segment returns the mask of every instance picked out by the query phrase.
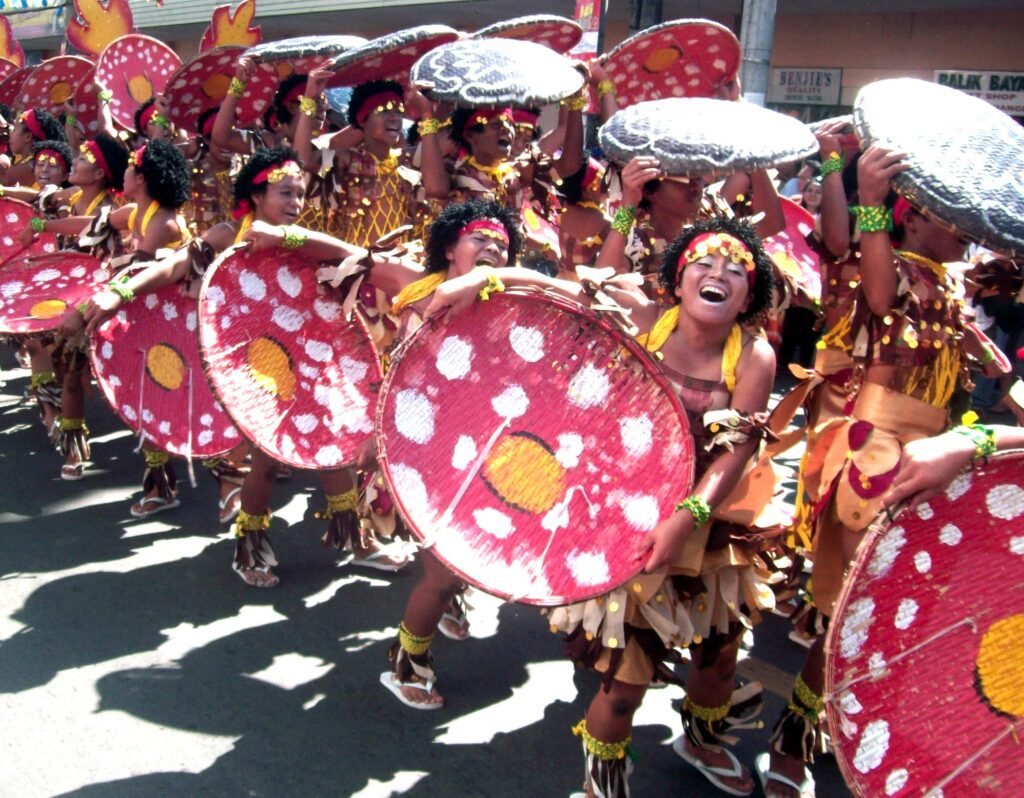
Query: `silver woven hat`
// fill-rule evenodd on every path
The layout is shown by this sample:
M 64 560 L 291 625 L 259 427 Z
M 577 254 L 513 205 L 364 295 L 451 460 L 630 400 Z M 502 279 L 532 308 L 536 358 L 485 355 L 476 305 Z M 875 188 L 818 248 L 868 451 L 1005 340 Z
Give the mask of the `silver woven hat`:
M 410 80 L 415 85 L 429 87 L 429 94 L 434 98 L 463 106 L 508 105 L 534 106 L 552 103 L 577 93 L 583 85 L 585 79 L 569 59 L 544 46 L 532 42 L 509 39 L 465 39 L 441 46 L 422 57 L 412 68 Z
M 714 97 L 720 83 L 736 78 L 741 58 L 740 44 L 731 30 L 716 22 L 702 19 L 681 19 L 649 28 L 625 40 L 608 53 L 604 65 L 614 85 L 620 108 L 645 101 L 671 97 Z
M 984 101 L 957 90 L 918 79 L 903 78 L 878 81 L 862 88 L 854 103 L 854 121 L 864 148 L 874 144 L 908 154 L 909 169 L 893 178 L 894 188 L 906 199 L 939 222 L 980 243 L 1013 256 L 1024 254 L 1024 131 L 1011 117 Z
M 700 175 L 710 177 L 763 168 L 808 157 L 818 151 L 817 141 L 808 128 L 796 119 L 748 103 L 699 98 L 672 98 L 640 103 L 615 113 L 599 130 L 599 142 L 606 156 L 623 165 L 636 156 L 656 157 L 665 173 L 676 175 Z
M 306 74 L 329 59 L 367 43 L 364 37 L 344 35 L 310 36 L 293 38 L 263 43 L 250 48 L 244 54 L 258 63 L 290 64 L 291 70 L 282 70 L 279 66 L 280 79 L 286 78 L 290 73 Z
M 573 20 L 551 14 L 539 14 L 514 18 L 498 22 L 480 29 L 470 36 L 474 39 L 489 38 L 503 38 L 529 41 L 544 45 L 559 53 L 566 53 L 578 44 L 584 34 L 581 26 Z
M 349 50 L 332 59 L 328 65 L 335 73 L 328 85 L 333 86 L 355 86 L 375 80 L 392 79 L 405 80 L 412 65 L 426 53 L 439 46 L 459 39 L 458 31 L 443 25 L 423 25 L 388 34 L 371 40 L 360 46 Z

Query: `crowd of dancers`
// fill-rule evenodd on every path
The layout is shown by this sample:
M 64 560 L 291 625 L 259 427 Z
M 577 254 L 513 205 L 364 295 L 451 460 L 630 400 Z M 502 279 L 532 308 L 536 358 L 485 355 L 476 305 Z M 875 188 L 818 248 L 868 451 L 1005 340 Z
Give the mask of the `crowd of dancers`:
M 584 147 L 586 109 L 600 125 L 618 112 L 615 86 L 599 58 L 579 64 L 584 86 L 545 114 L 553 127 L 540 129 L 541 108 L 512 104 L 451 105 L 403 79 L 374 79 L 353 88 L 343 118 L 324 96 L 333 72 L 324 66 L 282 78 L 261 120 L 242 126 L 235 114 L 259 63 L 249 54 L 238 57 L 221 103 L 196 116 L 192 130 L 174 125 L 168 98 L 157 93 L 136 108 L 132 130 L 114 120 L 102 85 L 99 131 L 88 135 L 71 110 L 0 107 L 6 140 L 2 197 L 32 206 L 25 227 L 5 230 L 24 247 L 55 234 L 60 249 L 87 253 L 108 265 L 111 280 L 41 333 L 9 337 L 30 372 L 30 394 L 54 450 L 53 467 L 65 481 L 92 477 L 84 392 L 93 376 L 92 339 L 111 321 L 170 285 L 198 301 L 211 263 L 241 245 L 272 260 L 283 250 L 332 275 L 327 299 L 354 305 L 386 370 L 390 353 L 428 320 L 513 288 L 545 293 L 594 312 L 626 315 L 640 342 L 680 399 L 694 437 L 694 485 L 669 515 L 635 539 L 641 574 L 609 594 L 545 611 L 552 630 L 564 636 L 569 657 L 601 673 L 601 686 L 577 727 L 586 760 L 585 795 L 607 798 L 629 795 L 632 717 L 652 682 L 682 683 L 686 692 L 676 752 L 727 795 L 748 795 L 755 778 L 729 749 L 735 730 L 755 727 L 761 697 L 734 675 L 743 635 L 768 608 L 787 607 L 810 650 L 785 708 L 754 767 L 771 798 L 804 798 L 815 793 L 808 765 L 823 750 L 824 633 L 863 534 L 886 506 L 928 497 L 972 461 L 1021 444 L 1020 430 L 963 420 L 974 377 L 1007 378 L 1011 363 L 972 321 L 964 290 L 965 235 L 893 192 L 893 180 L 908 168 L 908 155 L 876 144 L 860 151 L 846 119 L 815 128 L 820 173 L 813 183 L 817 224 L 800 236 L 820 263 L 820 295 L 809 297 L 804 279 L 768 254 L 766 242 L 787 231 L 779 174 L 771 168 L 701 175 L 639 152 L 617 164 Z M 321 471 L 326 544 L 350 551 L 356 564 L 391 572 L 410 564 L 409 534 L 378 463 L 369 434 L 348 463 Z M 436 631 L 458 640 L 472 635 L 462 596 L 466 583 L 428 549 L 420 550 L 421 574 L 409 597 L 381 684 L 408 708 L 428 711 L 444 706 L 430 649 Z M 272 486 L 286 469 L 264 440 L 242 440 L 232 450 L 201 462 L 219 486 L 218 521 L 235 529 L 234 571 L 248 587 L 269 588 L 279 583 L 270 533 Z M 799 369 L 793 391 L 769 414 L 777 354 L 762 328 L 799 303 L 814 310 L 822 334 L 813 369 Z M 768 473 L 799 405 L 806 409 L 796 506 L 766 513 L 776 493 L 752 488 L 752 475 Z M 180 504 L 173 454 L 144 437 L 141 495 L 125 510 L 138 519 L 172 510 Z M 1020 280 L 1018 263 L 988 252 L 975 269 L 976 284 L 998 264 Z M 716 103 L 743 102 L 734 74 L 714 86 Z M 1021 417 L 1019 383 L 1004 400 Z M 685 678 L 672 666 L 689 649 Z M 812 562 L 812 590 L 802 574 Z

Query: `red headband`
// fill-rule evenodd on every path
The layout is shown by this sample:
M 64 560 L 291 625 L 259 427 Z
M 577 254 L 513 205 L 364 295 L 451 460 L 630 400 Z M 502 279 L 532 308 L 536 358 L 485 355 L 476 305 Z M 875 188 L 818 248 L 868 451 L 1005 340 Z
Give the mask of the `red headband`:
M 904 223 L 906 215 L 913 210 L 912 206 L 904 197 L 899 197 L 894 205 L 892 212 L 893 226 L 900 226 Z
M 527 125 L 531 127 L 536 127 L 540 115 L 523 109 L 514 109 L 512 112 L 512 120 L 515 125 Z
M 498 219 L 492 218 L 474 220 L 465 226 L 459 231 L 458 238 L 471 233 L 478 232 L 489 237 L 503 242 L 506 247 L 509 243 L 509 237 L 508 232 L 505 227 Z
M 137 133 L 144 134 L 146 126 L 157 112 L 157 109 L 154 103 L 147 107 L 142 113 L 139 118 L 139 125 L 140 129 Z
M 687 265 L 710 255 L 721 254 L 729 257 L 733 262 L 745 267 L 748 284 L 752 289 L 756 278 L 756 266 L 752 252 L 744 242 L 727 232 L 707 232 L 695 237 L 682 252 L 677 263 L 676 274 L 676 281 L 678 282 L 680 274 Z
M 300 164 L 293 160 L 287 160 L 269 166 L 257 173 L 252 180 L 252 185 L 259 185 L 268 182 L 273 184 L 279 182 L 289 175 L 301 176 L 302 172 Z M 243 198 L 237 202 L 232 214 L 233 219 L 239 219 L 252 212 L 252 204 L 249 198 Z
M 142 145 L 131 153 L 129 155 L 128 164 L 139 170 L 142 166 L 146 148 L 146 145 Z
M 88 140 L 80 146 L 80 151 L 84 156 L 86 151 L 91 155 L 91 161 L 99 166 L 108 180 L 113 182 L 113 174 L 106 160 L 101 148 L 95 140 Z
M 207 138 L 212 138 L 213 127 L 216 121 L 217 113 L 211 113 L 204 121 L 200 131 L 201 135 Z
M 299 100 L 299 98 L 305 91 L 307 81 L 303 80 L 296 84 L 283 99 L 282 105 L 286 108 L 290 104 Z
M 464 131 L 477 125 L 486 125 L 491 121 L 497 119 L 502 119 L 514 124 L 513 119 L 513 113 L 511 107 L 481 107 L 473 110 L 469 116 L 463 128 Z
M 390 110 L 396 110 L 400 113 L 404 113 L 404 107 L 401 96 L 395 92 L 390 90 L 376 93 L 366 98 L 360 106 L 355 115 L 356 123 L 362 126 L 366 118 L 372 113 L 381 109 Z
M 37 140 L 46 140 L 47 137 L 36 116 L 34 109 L 30 109 L 23 113 L 20 120 Z
M 38 151 L 35 155 L 35 159 L 37 160 L 42 157 L 49 156 L 54 159 L 58 159 L 64 164 L 65 172 L 71 167 L 63 154 L 56 150 L 47 148 Z

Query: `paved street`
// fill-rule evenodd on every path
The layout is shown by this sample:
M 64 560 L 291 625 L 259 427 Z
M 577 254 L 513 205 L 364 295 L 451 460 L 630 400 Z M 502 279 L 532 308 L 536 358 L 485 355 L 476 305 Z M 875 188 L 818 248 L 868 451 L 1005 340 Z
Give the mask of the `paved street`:
M 473 639 L 457 644 L 438 635 L 436 664 L 448 705 L 439 712 L 416 712 L 400 706 L 377 682 L 418 565 L 394 577 L 339 565 L 319 541 L 322 523 L 313 517 L 321 501 L 314 478 L 301 474 L 277 486 L 272 532 L 280 561 L 281 587 L 264 592 L 246 588 L 229 568 L 234 544 L 216 521 L 216 485 L 199 466 L 194 489 L 180 468 L 182 508 L 142 521 L 129 518 L 128 505 L 142 478 L 142 457 L 131 452 L 136 443 L 109 411 L 94 388 L 87 406 L 95 464 L 77 484 L 59 480 L 59 456 L 48 447 L 35 410 L 17 403 L 28 381 L 5 348 L 0 365 L 0 544 L 0 796 L 96 796 L 355 796 L 359 798 L 459 796 L 566 796 L 582 783 L 582 756 L 570 728 L 580 717 L 597 681 L 588 673 L 575 674 L 538 611 L 474 595 Z M 680 730 L 675 687 L 650 692 L 637 717 L 634 746 L 640 757 L 632 783 L 635 796 L 722 796 L 668 747 Z M 786 639 L 789 624 L 772 616 L 761 626 L 741 672 L 766 684 L 766 723 L 774 722 L 804 651 Z M 822 757 L 815 769 L 820 798 L 848 797 L 832 758 Z M 747 733 L 737 753 L 748 766 L 766 741 L 767 729 Z

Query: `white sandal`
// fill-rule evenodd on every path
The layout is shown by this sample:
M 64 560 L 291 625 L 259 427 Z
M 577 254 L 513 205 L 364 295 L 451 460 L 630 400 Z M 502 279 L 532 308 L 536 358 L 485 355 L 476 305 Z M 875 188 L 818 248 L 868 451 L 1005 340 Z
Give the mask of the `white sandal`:
M 400 682 L 392 671 L 385 671 L 380 674 L 380 683 L 394 695 L 403 704 L 414 709 L 427 711 L 440 709 L 444 706 L 443 701 L 434 703 L 418 702 L 408 699 L 402 692 L 403 687 L 416 689 L 429 694 L 433 689 L 434 681 L 418 682 Z
M 762 790 L 767 795 L 768 782 L 773 781 L 796 790 L 801 798 L 815 798 L 815 782 L 808 768 L 804 766 L 804 779 L 800 785 L 786 777 L 770 770 L 770 753 L 764 752 L 755 759 L 755 770 L 758 776 Z
M 682 735 L 673 742 L 672 748 L 681 758 L 696 769 L 713 785 L 724 793 L 735 796 L 750 796 L 754 790 L 753 785 L 748 791 L 742 791 L 725 783 L 722 778 L 736 779 L 743 778 L 743 768 L 734 754 L 727 748 L 720 749 L 729 759 L 732 764 L 729 768 L 709 765 L 687 751 L 685 745 L 685 735 Z

